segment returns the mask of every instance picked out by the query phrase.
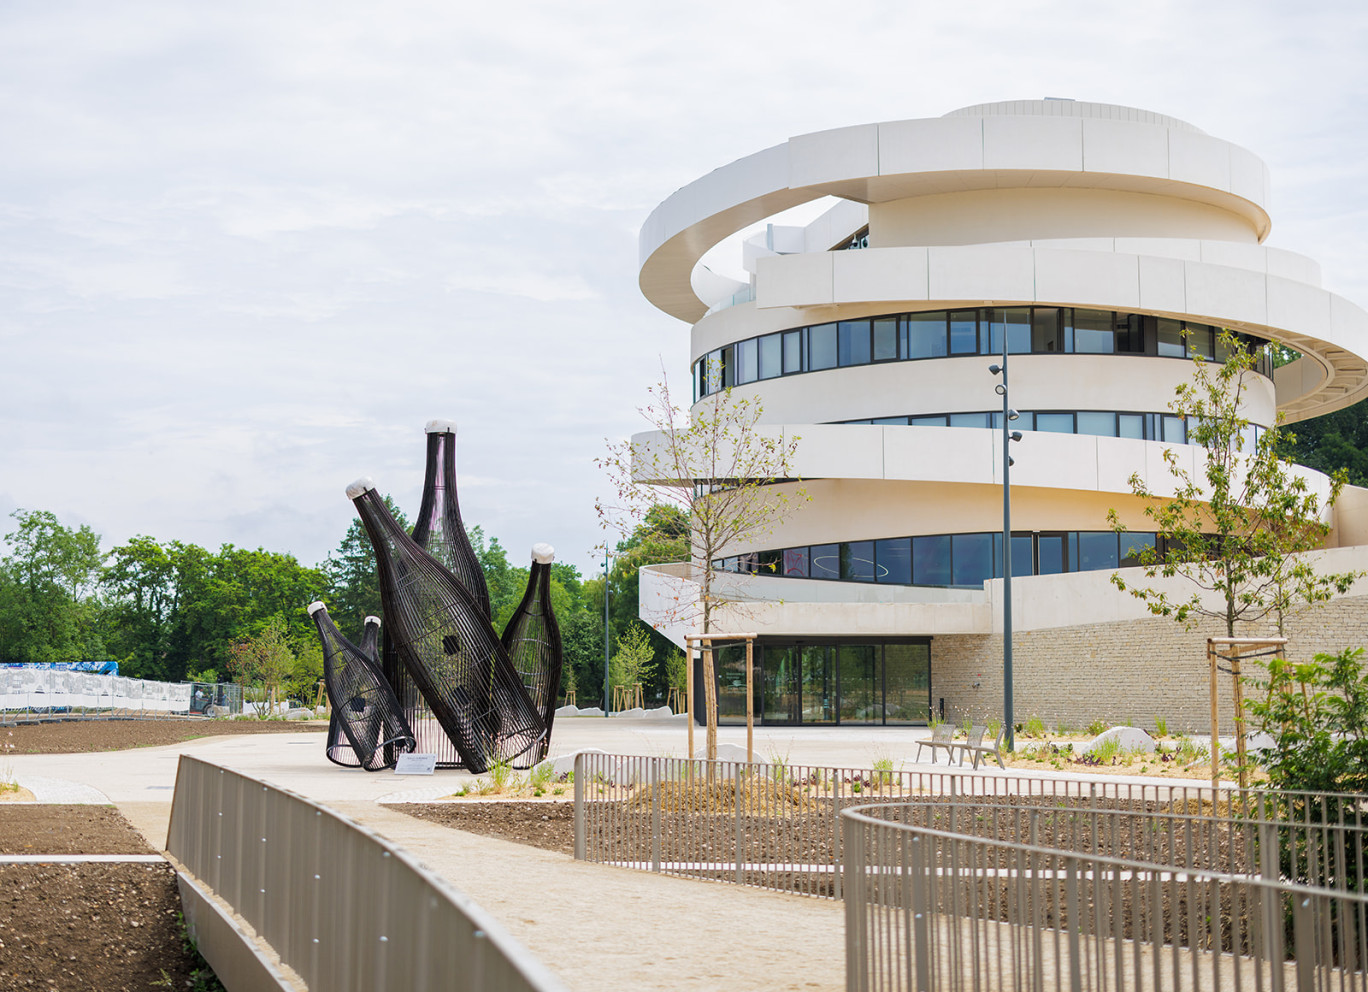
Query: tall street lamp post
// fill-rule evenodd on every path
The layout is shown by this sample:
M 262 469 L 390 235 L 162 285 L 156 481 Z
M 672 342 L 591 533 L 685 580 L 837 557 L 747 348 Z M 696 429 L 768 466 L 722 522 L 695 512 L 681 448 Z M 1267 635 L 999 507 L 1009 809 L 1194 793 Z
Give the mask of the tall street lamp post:
M 1007 312 L 1003 309 L 1001 322 L 1002 348 L 1001 365 L 994 364 L 988 369 L 992 375 L 1001 375 L 1001 381 L 994 388 L 1003 401 L 1002 430 L 1002 482 L 1003 504 L 1002 565 L 1004 582 L 1003 603 L 1003 707 L 1007 749 L 1014 751 L 1014 723 L 1012 633 L 1012 569 L 1010 469 L 1014 462 L 1010 454 L 1010 443 L 1022 440 L 1021 432 L 1012 430 L 1010 422 L 1019 419 L 1019 413 L 1011 408 L 1008 383 L 1008 365 L 1009 343 Z
M 609 685 L 610 659 L 610 637 L 609 590 L 611 574 L 610 567 L 611 556 L 605 548 L 604 577 L 604 645 L 603 693 L 603 702 L 602 707 L 605 719 L 610 716 Z

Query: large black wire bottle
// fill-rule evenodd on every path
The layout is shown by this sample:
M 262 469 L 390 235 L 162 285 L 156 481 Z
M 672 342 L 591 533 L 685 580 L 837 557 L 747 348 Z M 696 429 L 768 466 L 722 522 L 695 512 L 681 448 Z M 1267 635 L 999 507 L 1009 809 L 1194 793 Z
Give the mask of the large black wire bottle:
M 488 618 L 490 611 L 488 590 L 483 570 L 466 534 L 458 505 L 455 463 L 455 421 L 434 419 L 425 426 L 426 446 L 425 476 L 419 510 L 410 536 L 457 577 Z M 460 767 L 462 763 L 454 745 L 432 715 L 430 708 L 386 639 L 384 644 L 382 667 L 405 711 L 417 738 L 419 752 L 436 756 L 437 768 Z
M 455 463 L 455 422 L 450 420 L 432 420 L 426 425 L 427 453 L 424 485 L 420 507 L 412 532 L 413 540 L 447 568 L 460 582 L 486 617 L 490 619 L 490 598 L 483 569 L 471 545 L 460 514 Z
M 369 649 L 355 645 L 342 635 L 330 618 L 323 602 L 315 602 L 307 608 L 319 632 L 324 654 L 324 679 L 335 723 L 350 750 L 350 754 L 340 748 L 335 756 L 330 728 L 328 757 L 339 764 L 374 771 L 390 766 L 398 752 L 414 750 L 415 741 L 397 699 L 376 662 L 375 645 L 378 621 L 372 633 L 369 617 L 363 640 L 370 639 Z
M 536 752 L 533 763 L 546 758 L 559 691 L 563 660 L 561 639 L 550 599 L 550 575 L 555 551 L 549 544 L 540 543 L 533 546 L 529 578 L 523 597 L 504 630 L 501 641 L 540 715 L 547 730 Z
M 458 578 L 401 529 L 368 479 L 362 479 L 347 488 L 374 548 L 388 640 L 468 769 L 474 773 L 484 772 L 493 761 L 511 761 L 538 746 L 546 727 L 487 617 Z

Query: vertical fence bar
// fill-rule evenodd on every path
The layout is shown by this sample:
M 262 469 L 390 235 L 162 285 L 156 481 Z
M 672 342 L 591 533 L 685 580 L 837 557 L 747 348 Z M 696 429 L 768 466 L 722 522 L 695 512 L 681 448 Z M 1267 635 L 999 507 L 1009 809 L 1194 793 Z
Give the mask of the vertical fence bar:
M 586 813 L 584 792 L 586 768 L 586 754 L 580 753 L 575 756 L 574 773 L 574 859 L 583 861 L 587 859 L 588 840 L 586 825 Z

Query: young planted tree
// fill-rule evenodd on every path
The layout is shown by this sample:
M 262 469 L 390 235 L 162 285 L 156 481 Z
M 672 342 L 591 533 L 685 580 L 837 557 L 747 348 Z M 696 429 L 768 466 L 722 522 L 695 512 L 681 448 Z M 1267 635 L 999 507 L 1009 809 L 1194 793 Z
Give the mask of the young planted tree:
M 632 624 L 618 642 L 616 653 L 612 656 L 609 667 L 610 684 L 630 689 L 636 685 L 649 682 L 656 669 L 655 653 L 648 628 L 638 622 Z
M 1154 493 L 1137 473 L 1130 478 L 1133 493 L 1147 501 L 1143 512 L 1153 521 L 1161 541 L 1139 552 L 1144 578 L 1182 576 L 1193 587 L 1191 595 L 1176 595 L 1168 590 L 1129 581 L 1124 573 L 1113 574 L 1112 583 L 1145 603 L 1153 614 L 1171 617 L 1189 627 L 1204 616 L 1221 620 L 1227 635 L 1234 638 L 1237 624 L 1271 622 L 1281 634 L 1287 615 L 1347 590 L 1360 573 L 1320 574 L 1302 553 L 1320 548 L 1330 530 L 1321 515 L 1336 502 L 1344 477 L 1334 476 L 1325 502 L 1278 452 L 1283 433 L 1277 425 L 1256 432 L 1244 413 L 1244 401 L 1253 374 L 1254 356 L 1227 330 L 1219 336 L 1228 358 L 1218 366 L 1196 357 L 1191 380 L 1179 386 L 1169 409 L 1187 419 L 1189 442 L 1197 447 L 1196 469 L 1190 472 L 1174 448 L 1163 454 L 1175 491 L 1171 497 Z M 1113 508 L 1108 518 L 1118 532 L 1126 531 Z
M 610 474 L 615 498 L 595 502 L 602 523 L 628 537 L 649 510 L 662 504 L 674 507 L 688 522 L 687 551 L 699 592 L 696 600 L 677 604 L 675 619 L 706 634 L 713 632 L 714 617 L 719 605 L 712 562 L 770 533 L 787 511 L 792 500 L 806 498 L 802 490 L 778 484 L 794 481 L 797 440 L 759 427 L 762 408 L 757 399 L 735 396 L 731 390 L 720 391 L 686 412 L 677 407 L 664 380 L 650 391 L 650 402 L 639 411 L 653 430 L 627 442 L 609 443 L 607 454 L 596 463 Z M 716 683 L 710 651 L 703 654 L 708 758 L 716 755 Z

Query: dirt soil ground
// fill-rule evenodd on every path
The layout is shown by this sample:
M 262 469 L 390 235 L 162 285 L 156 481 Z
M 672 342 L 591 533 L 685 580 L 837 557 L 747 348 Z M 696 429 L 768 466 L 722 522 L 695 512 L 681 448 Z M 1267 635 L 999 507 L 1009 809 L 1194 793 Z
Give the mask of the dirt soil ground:
M 385 807 L 423 820 L 466 831 L 569 854 L 574 852 L 574 808 L 571 802 L 530 802 L 470 801 L 466 802 L 425 804 L 401 803 Z
M 199 961 L 184 948 L 179 923 L 181 908 L 174 872 L 167 863 L 101 863 L 93 864 L 0 864 L 0 989 L 44 989 L 146 992 L 159 987 L 184 989 L 190 985 Z M 139 833 L 115 810 L 110 807 L 39 805 L 0 807 L 0 854 L 153 854 Z
M 176 744 L 202 737 L 235 734 L 326 732 L 326 722 L 297 722 L 194 718 L 190 719 L 120 719 L 21 724 L 0 727 L 0 741 L 13 745 L 12 754 L 84 753 Z
M 111 807 L 87 805 L 12 805 L 0 807 L 0 855 L 59 854 L 149 854 L 156 853 L 118 811 Z

